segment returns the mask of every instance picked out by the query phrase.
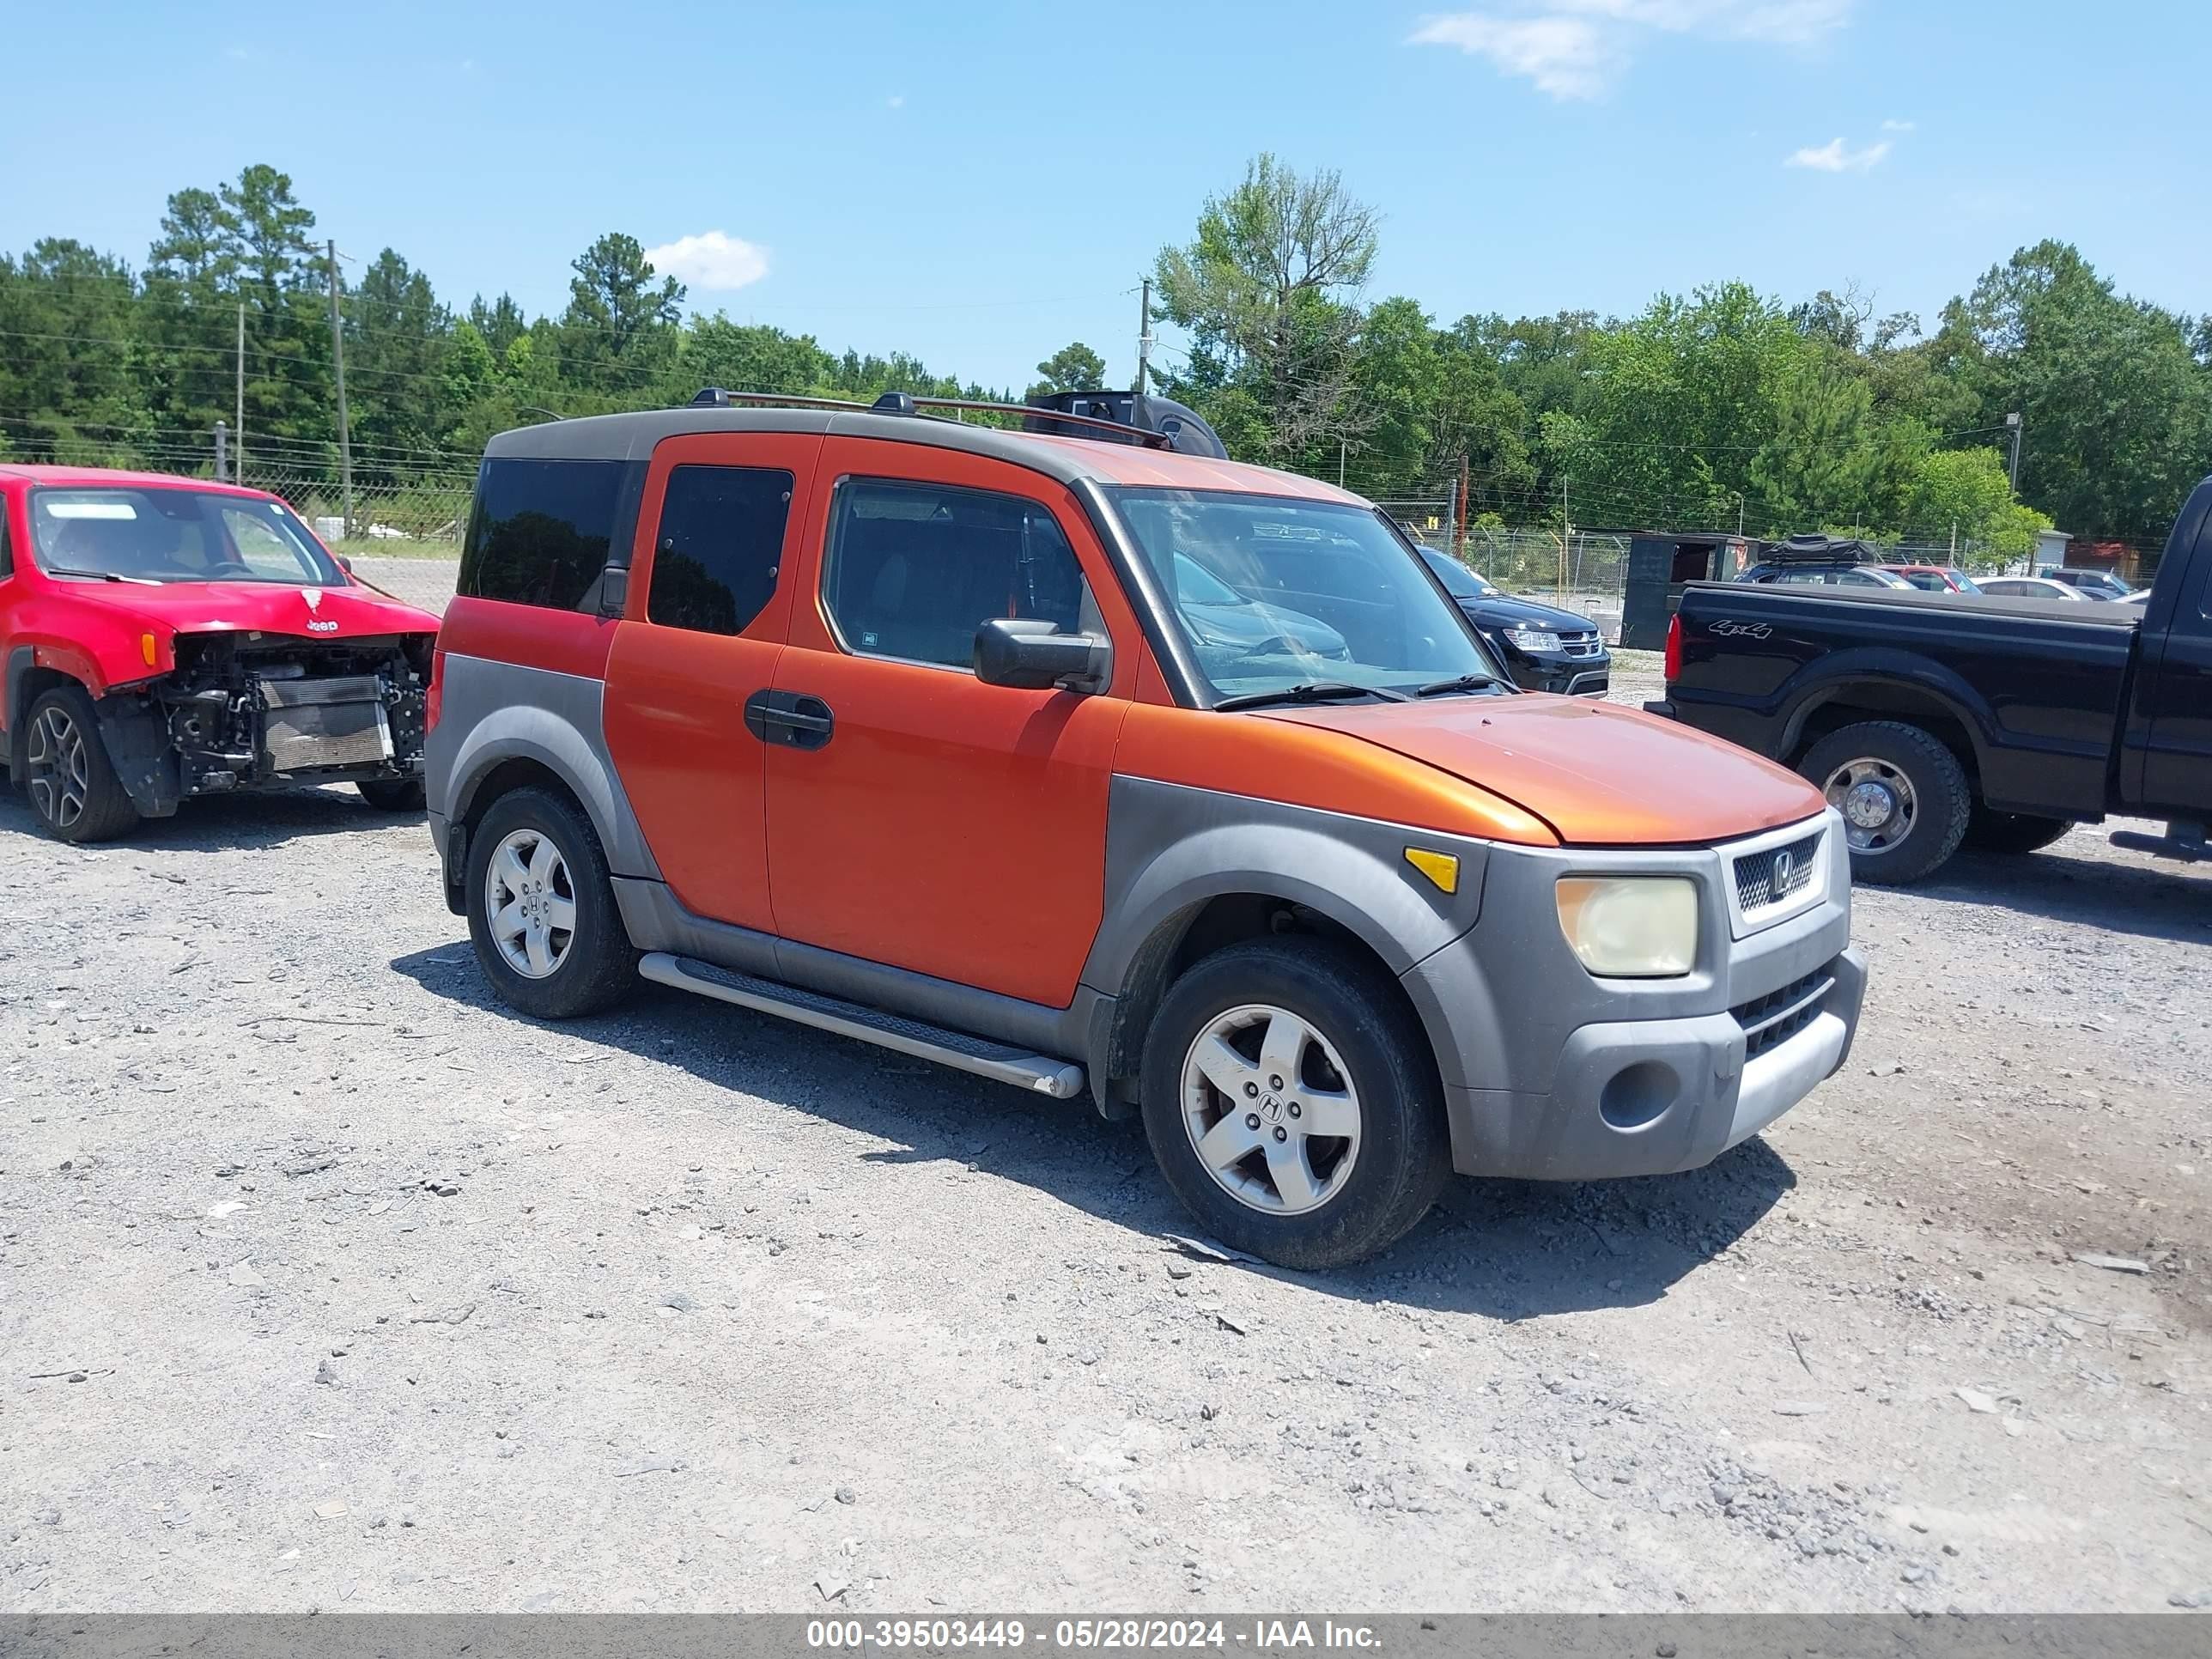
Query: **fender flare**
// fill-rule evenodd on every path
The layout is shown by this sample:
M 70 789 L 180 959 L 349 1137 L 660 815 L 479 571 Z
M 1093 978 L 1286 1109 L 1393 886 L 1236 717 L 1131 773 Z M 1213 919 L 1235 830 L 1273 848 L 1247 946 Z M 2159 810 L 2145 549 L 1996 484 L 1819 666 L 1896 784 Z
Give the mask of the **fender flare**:
M 448 775 L 457 780 L 446 803 L 447 821 L 458 824 L 470 817 L 484 781 L 502 763 L 521 759 L 542 766 L 566 786 L 581 805 L 605 853 L 612 875 L 659 879 L 660 873 L 608 757 L 574 723 L 549 709 L 528 704 L 510 704 L 495 710 L 474 724 L 453 759 Z
M 1456 1033 L 1470 1015 L 1480 1028 L 1484 1010 L 1445 1011 L 1423 994 L 1414 967 L 1466 933 L 1477 921 L 1489 848 L 1486 842 L 1300 809 L 1278 809 L 1258 817 L 1208 823 L 1170 839 L 1137 867 L 1118 871 L 1109 846 L 1107 918 L 1082 975 L 1083 984 L 1114 1001 L 1112 1018 L 1094 1021 L 1086 1038 L 1091 1076 L 1099 1083 L 1131 1074 L 1141 1058 L 1142 1036 L 1166 988 L 1166 969 L 1202 906 L 1215 898 L 1250 894 L 1307 908 L 1341 928 L 1375 955 L 1407 993 L 1447 1085 L 1460 1080 Z M 1401 860 L 1407 841 L 1457 854 L 1462 862 L 1458 892 L 1449 897 L 1420 886 Z
M 1966 735 L 1976 771 L 1983 769 L 1989 750 L 1996 744 L 1994 715 L 1986 701 L 1958 672 L 1914 652 L 1877 647 L 1847 650 L 1824 657 L 1805 672 L 1782 706 L 1783 733 L 1777 757 L 1785 764 L 1800 751 L 1806 721 L 1821 708 L 1845 697 L 1854 689 L 1870 686 L 1908 693 L 1923 699 L 1955 721 Z M 1902 712 L 1882 717 L 1910 720 L 1909 713 Z

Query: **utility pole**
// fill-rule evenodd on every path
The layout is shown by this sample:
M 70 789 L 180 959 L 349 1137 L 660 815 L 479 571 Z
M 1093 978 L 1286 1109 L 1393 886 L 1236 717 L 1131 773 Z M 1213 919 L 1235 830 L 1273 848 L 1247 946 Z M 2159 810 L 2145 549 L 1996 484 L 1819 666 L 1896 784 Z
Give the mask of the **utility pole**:
M 1463 453 L 1461 458 L 1456 496 L 1456 514 L 1454 524 L 1453 553 L 1456 558 L 1463 550 L 1467 522 L 1468 518 L 1469 478 L 1468 458 Z
M 1137 345 L 1137 368 L 1134 388 L 1137 396 L 1141 397 L 1147 393 L 1149 353 L 1153 343 L 1150 327 L 1150 277 L 1146 276 L 1141 280 L 1140 320 Z
M 217 482 L 229 482 L 227 447 L 228 429 L 224 422 L 219 419 L 215 422 L 213 430 L 215 451 L 215 477 Z
M 1562 521 L 1558 587 L 1564 588 L 1566 569 L 1568 544 L 1571 535 L 1568 475 L 1563 468 L 1561 478 L 1562 504 Z
M 245 306 L 241 300 L 237 307 L 237 329 L 236 337 L 234 431 L 237 460 L 237 481 L 243 484 L 246 458 L 245 447 L 244 395 Z
M 343 374 L 342 327 L 339 299 L 339 277 L 335 240 L 326 242 L 327 262 L 341 463 L 343 538 L 350 538 L 353 524 L 353 492 L 350 462 L 349 428 Z
M 1340 436 L 1340 459 L 1339 483 L 1340 489 L 1344 488 L 1346 477 L 1346 462 L 1349 440 Z
M 2011 434 L 2011 448 L 2009 469 L 2010 487 L 2016 498 L 2018 494 L 2020 460 L 2024 425 L 2022 415 L 2017 411 L 2006 414 L 2005 423 Z

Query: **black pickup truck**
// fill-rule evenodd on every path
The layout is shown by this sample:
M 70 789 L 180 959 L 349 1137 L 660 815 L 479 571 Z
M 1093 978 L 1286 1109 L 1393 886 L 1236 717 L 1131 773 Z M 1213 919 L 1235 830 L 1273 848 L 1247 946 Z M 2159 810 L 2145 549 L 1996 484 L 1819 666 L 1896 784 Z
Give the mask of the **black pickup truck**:
M 1939 868 L 1962 843 L 1996 852 L 2025 853 L 2049 844 L 2074 823 L 2118 814 L 2166 820 L 2167 833 L 2116 832 L 2115 843 L 2179 859 L 2203 860 L 2212 808 L 2212 477 L 2195 489 L 2172 528 L 2147 604 L 2103 605 L 1826 587 L 1698 583 L 1686 589 L 1668 638 L 1666 698 L 1644 707 L 1791 765 L 1822 788 L 1844 817 L 1856 878 L 1872 883 L 1910 883 Z

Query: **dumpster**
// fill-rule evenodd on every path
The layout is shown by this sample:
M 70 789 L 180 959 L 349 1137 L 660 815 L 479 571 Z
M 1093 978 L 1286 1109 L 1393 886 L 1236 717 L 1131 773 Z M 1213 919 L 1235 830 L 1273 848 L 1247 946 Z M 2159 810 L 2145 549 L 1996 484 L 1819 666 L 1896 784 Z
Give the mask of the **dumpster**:
M 1657 651 L 1664 649 L 1668 625 L 1684 589 L 1691 581 L 1731 580 L 1753 562 L 1753 544 L 1745 538 L 1721 532 L 1667 532 L 1644 531 L 1624 532 L 1629 543 L 1620 643 L 1623 648 Z

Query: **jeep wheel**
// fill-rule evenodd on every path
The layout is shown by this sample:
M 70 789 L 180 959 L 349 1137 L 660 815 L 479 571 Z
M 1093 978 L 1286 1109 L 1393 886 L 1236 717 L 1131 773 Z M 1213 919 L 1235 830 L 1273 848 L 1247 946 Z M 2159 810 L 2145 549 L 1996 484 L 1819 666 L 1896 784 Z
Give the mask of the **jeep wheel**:
M 398 814 L 422 812 L 426 805 L 425 785 L 420 778 L 367 780 L 357 781 L 355 787 L 368 805 L 379 812 Z
M 471 836 L 466 877 L 466 907 L 475 951 L 495 993 L 508 1006 L 540 1018 L 563 1019 L 602 1012 L 621 1000 L 635 984 L 636 959 L 615 903 L 604 854 L 589 823 L 574 805 L 547 791 L 524 787 L 499 798 Z
M 1845 726 L 1821 739 L 1802 757 L 1798 769 L 1843 816 L 1854 879 L 1873 884 L 1902 884 L 1929 875 L 1952 856 L 1966 830 L 1972 799 L 1964 769 L 1953 752 L 1929 732 L 1905 723 L 1882 721 Z
M 1231 946 L 1194 965 L 1168 991 L 1147 1039 L 1140 1090 L 1147 1138 L 1170 1186 L 1207 1232 L 1237 1249 L 1286 1267 L 1328 1268 L 1357 1261 L 1389 1246 L 1412 1227 L 1434 1202 L 1450 1171 L 1439 1087 L 1419 1025 L 1382 974 L 1346 951 L 1315 939 L 1277 939 Z
M 99 732 L 94 706 L 85 691 L 72 686 L 52 688 L 32 702 L 24 732 L 25 777 L 34 812 L 46 832 L 66 842 L 82 843 L 112 838 L 137 825 L 140 817 L 113 769 Z

